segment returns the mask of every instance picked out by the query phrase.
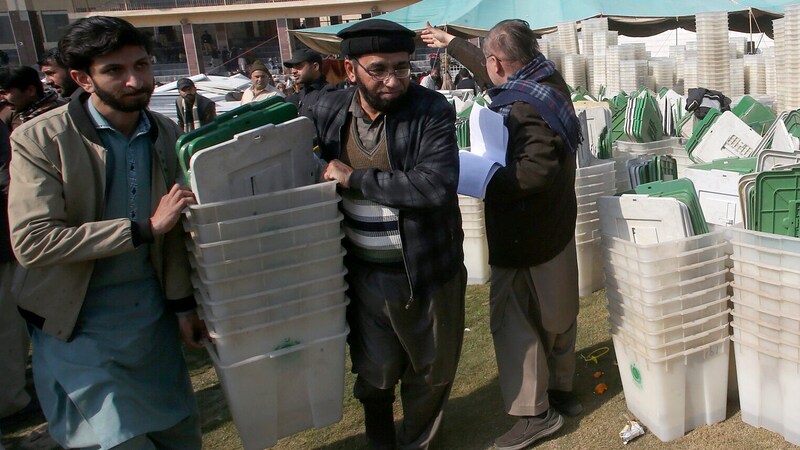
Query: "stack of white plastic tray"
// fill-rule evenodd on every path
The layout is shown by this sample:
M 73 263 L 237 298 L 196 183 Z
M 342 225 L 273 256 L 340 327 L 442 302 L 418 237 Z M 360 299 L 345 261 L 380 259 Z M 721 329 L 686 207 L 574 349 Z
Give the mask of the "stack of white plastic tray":
M 578 212 L 576 226 L 576 241 L 579 281 L 579 295 L 584 296 L 603 288 L 603 277 L 600 259 L 600 228 L 597 201 L 599 197 L 613 194 L 615 190 L 615 175 L 613 162 L 598 160 L 599 164 L 576 169 L 576 192 L 578 203 Z
M 557 24 L 557 29 L 558 41 L 560 44 L 561 49 L 565 55 L 575 54 L 579 54 L 579 48 L 577 28 L 577 24 L 574 22 L 563 22 Z
M 464 233 L 464 241 L 463 245 L 465 266 L 467 270 L 468 284 L 482 284 L 488 281 L 490 276 L 490 269 L 488 259 L 488 244 L 486 233 L 484 215 L 484 204 L 482 200 L 467 196 L 459 195 L 458 200 L 462 218 L 462 226 Z
M 606 96 L 610 98 L 618 94 L 620 90 L 620 45 L 610 45 L 606 50 L 606 79 L 607 81 Z
M 785 57 L 787 50 L 785 45 L 786 41 L 785 34 L 785 18 L 773 20 L 775 74 L 775 91 L 777 106 L 776 112 L 787 111 L 787 90 L 793 87 L 787 85 L 785 81 L 787 75 L 786 70 Z
M 566 53 L 562 59 L 563 68 L 562 72 L 566 83 L 570 86 L 574 88 L 587 86 L 586 79 L 586 59 L 585 55 Z
M 620 76 L 620 89 L 630 94 L 638 90 L 639 88 L 647 86 L 648 74 L 648 62 L 645 60 L 620 60 L 619 64 Z
M 675 60 L 668 58 L 654 58 L 649 61 L 649 66 L 652 71 L 656 86 L 656 92 L 663 87 L 670 89 L 674 86 L 675 80 Z
M 779 60 L 783 68 L 782 78 L 778 81 L 784 85 L 783 93 L 778 95 L 786 95 L 784 106 L 785 110 L 792 110 L 800 108 L 800 93 L 797 89 L 797 86 L 800 81 L 800 55 L 797 55 L 796 49 L 800 42 L 800 4 L 788 5 L 784 8 L 783 38 L 783 45 L 782 58 Z
M 248 197 L 191 206 L 183 224 L 192 237 L 187 243 L 193 268 L 192 280 L 200 308 L 212 340 L 207 346 L 222 384 L 234 420 L 246 449 L 270 447 L 280 438 L 310 427 L 321 427 L 337 422 L 342 415 L 344 348 L 347 329 L 345 318 L 346 305 L 341 223 L 335 181 Z
M 728 19 L 727 12 L 705 12 L 695 15 L 697 38 L 697 69 L 699 86 L 724 92 L 730 92 L 730 62 L 728 31 Z
M 731 239 L 733 267 L 733 333 L 742 420 L 749 424 L 776 432 L 795 445 L 800 445 L 800 352 L 800 239 L 735 228 L 725 230 Z
M 730 60 L 730 88 L 729 92 L 731 98 L 741 97 L 741 96 L 745 95 L 745 67 L 744 60 L 740 58 Z
M 743 56 L 745 72 L 745 94 L 767 94 L 767 88 L 766 57 L 762 54 L 755 55 L 747 55 Z
M 727 388 L 729 361 L 729 314 L 726 276 L 729 245 L 723 233 L 718 232 L 651 244 L 638 244 L 606 234 L 602 238 L 602 252 L 613 341 L 628 409 L 652 432 L 663 441 L 674 440 L 700 425 L 720 422 L 726 418 Z

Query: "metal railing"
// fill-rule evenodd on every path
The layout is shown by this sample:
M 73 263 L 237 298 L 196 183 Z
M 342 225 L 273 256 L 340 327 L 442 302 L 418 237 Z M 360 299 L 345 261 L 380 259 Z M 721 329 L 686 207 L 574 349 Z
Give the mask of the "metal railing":
M 143 10 L 150 9 L 165 9 L 216 6 L 239 5 L 243 4 L 264 3 L 293 2 L 298 0 L 108 0 L 104 1 L 90 0 L 72 0 L 73 7 L 75 12 L 107 11 Z

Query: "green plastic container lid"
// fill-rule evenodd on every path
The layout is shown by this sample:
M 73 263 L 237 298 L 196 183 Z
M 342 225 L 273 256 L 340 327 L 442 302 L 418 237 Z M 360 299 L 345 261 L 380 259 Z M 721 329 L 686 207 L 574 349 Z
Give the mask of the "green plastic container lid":
M 765 133 L 776 120 L 776 116 L 771 109 L 749 96 L 744 96 L 736 106 L 731 111 L 749 126 L 761 135 Z
M 726 158 L 715 160 L 709 163 L 693 164 L 695 165 L 688 166 L 693 169 L 706 170 L 723 170 L 740 174 L 747 174 L 755 172 L 758 157 L 746 158 L 732 158 Z
M 756 178 L 754 219 L 755 230 L 786 236 L 800 237 L 800 169 L 778 171 L 770 171 L 759 173 Z
M 685 147 L 690 157 L 693 151 L 702 139 L 705 134 L 711 129 L 714 123 L 722 114 L 719 110 L 712 108 L 708 112 L 704 118 L 696 125 L 691 137 L 687 142 Z

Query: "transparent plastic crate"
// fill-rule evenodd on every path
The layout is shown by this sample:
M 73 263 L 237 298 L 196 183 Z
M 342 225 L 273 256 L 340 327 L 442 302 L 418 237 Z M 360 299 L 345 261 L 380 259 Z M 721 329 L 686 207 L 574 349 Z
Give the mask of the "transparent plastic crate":
M 784 236 L 768 233 L 738 228 L 728 228 L 725 231 L 733 243 L 740 243 L 763 248 L 777 250 L 800 255 L 800 238 Z
M 800 323 L 800 305 L 769 297 L 759 293 L 750 291 L 734 286 L 734 295 L 732 299 L 736 312 L 776 326 L 780 326 L 800 332 L 797 328 L 797 324 Z
M 761 313 L 756 317 L 747 314 L 734 311 L 732 314 L 734 323 L 739 327 L 752 333 L 755 333 L 776 341 L 781 342 L 800 347 L 800 323 L 796 320 L 785 320 L 778 324 L 772 324 L 765 321 L 758 320 L 766 315 L 766 313 Z M 782 328 L 784 323 L 793 329 Z M 773 319 L 780 319 L 782 318 L 773 315 Z
M 739 288 L 764 295 L 773 298 L 786 300 L 792 303 L 800 303 L 800 286 L 789 285 L 784 283 L 777 283 L 761 280 L 753 276 L 737 271 L 735 268 L 730 271 L 733 275 L 734 285 L 734 289 Z
M 228 260 L 223 262 L 208 264 L 196 259 L 193 253 L 189 253 L 189 260 L 191 265 L 205 279 L 211 281 L 218 281 L 223 279 L 246 275 L 266 270 L 278 268 L 289 265 L 295 265 L 301 263 L 339 254 L 342 250 L 341 238 L 345 235 L 341 233 L 338 237 L 317 242 L 288 248 L 284 250 L 262 254 L 236 260 Z
M 599 250 L 600 238 L 601 233 L 599 229 L 595 229 L 584 233 L 576 233 L 575 237 L 576 241 L 576 244 L 587 244 L 590 242 L 596 242 Z M 602 272 L 602 265 L 597 269 Z
M 625 340 L 629 342 L 631 347 L 642 355 L 650 359 L 659 359 L 668 358 L 705 345 L 717 341 L 730 335 L 730 327 L 728 322 L 711 330 L 698 333 L 683 339 L 677 340 L 666 344 L 656 345 L 649 345 L 641 340 L 639 336 L 626 328 L 615 324 L 611 321 L 611 336 L 622 336 Z
M 800 253 L 796 253 L 772 248 L 758 246 L 735 241 L 731 241 L 732 255 L 740 259 L 767 265 L 771 265 L 800 270 Z
M 189 225 L 185 228 L 192 233 L 195 242 L 204 244 L 248 237 L 268 232 L 299 226 L 318 223 L 337 218 L 339 198 L 327 201 L 258 215 L 201 225 Z
M 717 259 L 725 256 L 729 247 L 727 243 L 721 243 L 716 245 L 682 253 L 673 257 L 666 257 L 659 259 L 648 261 L 642 261 L 629 256 L 614 249 L 603 246 L 603 257 L 615 266 L 624 267 L 639 273 L 645 276 L 653 276 L 665 272 L 676 271 L 683 267 Z
M 800 272 L 796 271 L 784 266 L 773 266 L 761 263 L 753 262 L 732 256 L 733 266 L 736 271 L 743 274 L 748 274 L 748 276 L 757 278 L 764 281 L 779 284 L 785 284 L 789 285 L 800 286 Z
M 620 279 L 611 278 L 607 276 L 606 281 L 607 286 L 626 292 L 640 299 L 642 303 L 650 305 L 657 304 L 711 288 L 727 285 L 726 275 L 730 272 L 726 269 L 716 273 L 681 282 L 672 285 L 657 289 L 645 289 L 635 282 L 631 282 Z
M 589 233 L 596 230 L 600 230 L 600 223 L 599 218 L 584 222 L 577 222 L 575 230 L 576 234 L 582 234 Z
M 613 306 L 609 306 L 610 322 L 615 326 L 624 328 L 630 334 L 649 346 L 660 346 L 675 343 L 695 336 L 701 333 L 714 330 L 730 322 L 730 308 L 714 314 L 702 317 L 696 320 L 668 327 L 658 331 L 646 331 L 644 322 L 632 315 L 621 313 Z
M 629 341 L 621 336 L 612 336 L 627 407 L 647 429 L 662 441 L 670 441 L 680 438 L 687 432 L 701 425 L 709 425 L 726 420 L 728 369 L 730 353 L 728 336 L 667 358 L 653 360 L 634 350 Z
M 343 217 L 340 213 L 337 218 L 319 223 L 298 226 L 269 232 L 242 238 L 205 244 L 197 243 L 187 240 L 187 247 L 197 258 L 205 263 L 209 264 L 231 260 L 236 260 L 261 254 L 279 251 L 292 247 L 335 238 L 341 234 L 341 222 Z
M 576 169 L 576 178 L 595 175 L 609 172 L 613 172 L 614 168 L 614 161 L 604 161 L 597 164 L 585 167 L 581 167 Z
M 615 173 L 612 166 L 612 169 L 608 171 L 591 175 L 581 176 L 576 176 L 575 183 L 576 188 L 599 184 L 603 184 L 611 181 L 613 187 L 615 179 L 614 178 Z
M 207 324 L 212 343 L 221 364 L 229 365 L 285 348 L 341 334 L 347 330 L 345 317 L 346 307 L 350 300 L 346 299 L 338 305 L 308 313 L 248 328 L 234 332 L 222 334 L 213 329 L 213 324 Z
M 741 342 L 775 354 L 780 355 L 780 357 L 796 361 L 800 361 L 800 346 L 790 344 L 779 339 L 773 339 L 759 333 L 751 331 L 732 322 L 733 334 L 737 340 Z
M 649 244 L 639 244 L 608 235 L 603 235 L 603 245 L 608 248 L 635 259 L 644 262 L 656 261 L 668 258 L 678 257 L 687 252 L 698 250 L 726 243 L 726 233 L 719 231 L 684 238 L 663 243 Z
M 339 305 L 345 300 L 345 292 L 348 287 L 342 287 L 338 290 L 316 295 L 312 297 L 302 298 L 263 308 L 256 309 L 239 314 L 222 317 L 215 316 L 209 311 L 202 310 L 204 319 L 218 334 L 226 334 L 261 325 L 309 313 Z
M 195 225 L 207 224 L 267 213 L 335 200 L 338 196 L 336 192 L 337 183 L 334 181 L 312 185 L 254 196 L 219 202 L 189 206 L 186 216 L 190 224 Z
M 580 205 L 592 203 L 596 203 L 600 197 L 613 195 L 615 193 L 615 189 L 613 189 L 603 192 L 597 192 L 588 194 L 578 195 L 576 196 L 577 204 Z
M 244 449 L 259 449 L 272 447 L 279 439 L 312 427 L 321 428 L 341 421 L 343 409 L 346 339 L 349 329 L 344 332 L 316 340 L 269 352 L 238 362 L 229 364 L 222 362 L 211 344 L 207 342 L 206 346 L 215 368 L 232 417 Z
M 347 286 L 344 277 L 348 271 L 344 270 L 335 275 L 284 286 L 279 288 L 250 295 L 226 299 L 213 300 L 209 298 L 207 291 L 197 278 L 193 279 L 194 283 L 201 284 L 196 290 L 197 299 L 206 311 L 217 316 L 222 317 L 240 314 L 253 310 L 267 307 L 299 299 L 336 291 Z
M 642 321 L 647 331 L 659 331 L 664 328 L 674 326 L 724 311 L 728 306 L 727 285 L 710 289 L 654 305 L 648 305 L 631 296 L 612 288 L 607 289 L 606 295 L 608 299 L 610 307 L 622 308 L 625 313 L 634 315 Z
M 742 341 L 735 334 L 732 339 L 734 346 L 736 368 L 739 391 L 739 399 L 742 421 L 753 426 L 764 428 L 782 435 L 786 440 L 796 445 L 800 445 L 800 382 L 800 360 L 786 358 L 779 354 Z
M 575 189 L 576 193 L 576 196 L 580 196 L 590 194 L 601 193 L 599 192 L 605 193 L 615 189 L 615 183 L 613 178 L 608 177 L 608 179 L 598 183 L 585 185 L 576 185 Z
M 315 260 L 254 273 L 246 275 L 214 281 L 204 279 L 201 274 L 197 274 L 197 278 L 193 277 L 193 282 L 198 280 L 205 289 L 210 299 L 216 301 L 244 296 L 272 290 L 284 286 L 299 283 L 304 281 L 322 278 L 340 273 L 344 270 L 343 259 L 346 252 L 342 251 L 338 254 Z
M 666 271 L 662 273 L 654 275 L 645 275 L 634 270 L 617 265 L 610 259 L 604 261 L 604 269 L 606 276 L 618 280 L 624 280 L 630 282 L 635 282 L 644 289 L 657 289 L 672 286 L 681 282 L 716 273 L 722 270 L 726 269 L 727 256 L 723 256 L 711 260 L 689 265 L 673 271 Z
M 599 238 L 587 241 L 583 241 L 576 239 L 576 251 L 578 270 L 578 278 L 579 296 L 585 296 L 603 288 L 604 282 L 601 260 L 600 259 Z

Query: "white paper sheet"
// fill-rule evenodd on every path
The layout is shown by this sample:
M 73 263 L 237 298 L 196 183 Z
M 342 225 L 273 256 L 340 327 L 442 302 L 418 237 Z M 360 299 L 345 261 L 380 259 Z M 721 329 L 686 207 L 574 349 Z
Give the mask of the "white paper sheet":
M 485 197 L 486 189 L 491 178 L 501 166 L 496 162 L 462 149 L 459 153 L 460 165 L 460 173 L 458 185 L 458 193 L 464 195 L 482 199 Z
M 503 167 L 506 163 L 506 151 L 508 143 L 508 129 L 503 125 L 503 116 L 477 103 L 474 103 L 470 116 L 470 135 L 471 153 L 485 158 L 498 163 Z

